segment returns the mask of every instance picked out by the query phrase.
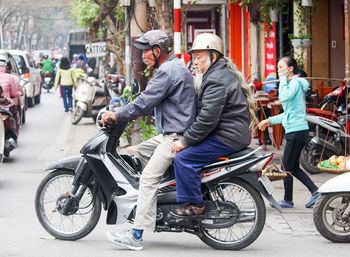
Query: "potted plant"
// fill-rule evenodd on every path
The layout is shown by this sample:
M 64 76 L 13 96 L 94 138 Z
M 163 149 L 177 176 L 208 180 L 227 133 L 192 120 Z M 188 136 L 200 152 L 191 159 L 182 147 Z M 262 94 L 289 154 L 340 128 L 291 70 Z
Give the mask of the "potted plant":
M 288 37 L 290 38 L 293 48 L 297 49 L 300 48 L 301 48 L 302 40 L 300 37 L 293 34 L 289 34 Z
M 303 35 L 299 37 L 302 39 L 301 46 L 303 48 L 307 48 L 311 47 L 312 43 L 312 39 L 311 35 L 307 34 L 308 35 Z
M 304 7 L 312 7 L 313 5 L 312 0 L 302 0 L 301 2 L 301 6 Z

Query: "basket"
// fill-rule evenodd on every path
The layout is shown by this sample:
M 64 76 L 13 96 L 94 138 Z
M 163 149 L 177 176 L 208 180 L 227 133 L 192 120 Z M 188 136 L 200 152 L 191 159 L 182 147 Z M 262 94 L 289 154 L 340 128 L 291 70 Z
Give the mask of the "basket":
M 350 170 L 333 169 L 321 167 L 320 162 L 317 166 L 322 172 L 334 174 L 342 174 L 348 172 L 350 172 Z
M 266 168 L 267 169 L 263 171 L 263 174 L 267 176 L 268 177 L 270 181 L 274 181 L 286 178 L 287 177 L 289 172 L 281 170 L 276 164 L 272 164 L 272 165 Z
M 268 172 L 264 174 L 269 178 L 270 181 L 275 181 L 286 178 L 288 175 L 288 173 L 286 172 Z

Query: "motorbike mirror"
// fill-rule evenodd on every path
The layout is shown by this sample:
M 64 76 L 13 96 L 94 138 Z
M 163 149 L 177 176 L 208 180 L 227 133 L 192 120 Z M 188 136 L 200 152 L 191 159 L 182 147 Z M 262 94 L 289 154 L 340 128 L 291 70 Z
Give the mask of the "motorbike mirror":
M 136 79 L 132 79 L 131 84 L 131 93 L 135 95 L 138 95 L 140 92 L 141 88 L 139 83 Z

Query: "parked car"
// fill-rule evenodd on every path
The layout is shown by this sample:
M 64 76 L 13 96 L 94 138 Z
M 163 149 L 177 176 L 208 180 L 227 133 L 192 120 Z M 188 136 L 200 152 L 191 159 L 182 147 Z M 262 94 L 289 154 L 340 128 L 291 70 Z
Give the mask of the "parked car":
M 32 107 L 36 104 L 39 104 L 41 99 L 41 90 L 42 80 L 40 70 L 36 65 L 30 53 L 26 51 L 14 50 L 7 50 L 14 58 L 18 66 L 21 75 L 24 80 L 28 81 L 28 83 L 25 83 L 25 86 L 27 94 L 27 101 L 28 107 Z
M 2 59 L 6 59 L 7 63 L 7 68 L 8 72 L 16 76 L 17 77 L 17 81 L 18 91 L 20 95 L 19 100 L 19 107 L 20 105 L 19 111 L 20 119 L 20 123 L 25 123 L 26 112 L 27 108 L 27 94 L 25 85 L 27 82 L 21 76 L 22 73 L 18 67 L 16 62 L 14 58 L 8 51 L 4 50 L 0 50 L 0 55 Z

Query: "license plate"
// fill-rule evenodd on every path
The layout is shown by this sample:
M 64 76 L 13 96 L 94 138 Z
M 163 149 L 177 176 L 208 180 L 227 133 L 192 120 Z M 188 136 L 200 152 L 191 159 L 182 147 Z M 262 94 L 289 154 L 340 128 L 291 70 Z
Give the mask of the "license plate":
M 45 77 L 45 82 L 50 82 L 51 80 L 51 78 L 47 77 Z
M 263 176 L 260 176 L 258 180 L 259 180 L 270 195 L 273 193 L 274 189 L 274 188 L 269 179 L 266 175 L 261 175 Z

